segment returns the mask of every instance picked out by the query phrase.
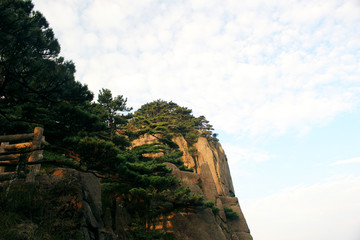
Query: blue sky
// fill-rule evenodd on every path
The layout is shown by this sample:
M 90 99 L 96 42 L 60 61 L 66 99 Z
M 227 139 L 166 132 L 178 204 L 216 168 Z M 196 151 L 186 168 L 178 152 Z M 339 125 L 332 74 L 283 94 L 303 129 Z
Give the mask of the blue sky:
M 360 141 L 359 135 L 360 127 L 358 123 L 360 120 L 360 112 L 345 113 L 337 117 L 330 123 L 325 126 L 315 128 L 310 132 L 304 136 L 293 135 L 289 134 L 264 140 L 248 140 L 250 139 L 239 140 L 239 145 L 252 147 L 253 146 L 267 153 L 269 159 L 265 161 L 242 161 L 243 167 L 240 167 L 238 186 L 240 194 L 245 191 L 249 201 L 253 198 L 261 197 L 283 188 L 298 184 L 303 184 L 307 185 L 311 184 L 315 181 L 320 182 L 335 176 L 355 176 L 359 175 L 360 151 L 359 149 Z M 259 188 L 264 188 L 267 190 L 258 191 Z M 249 171 L 241 173 L 245 168 Z M 342 160 L 352 160 L 347 163 Z M 251 182 L 251 184 L 243 184 L 247 182 Z
M 306 239 L 329 240 L 360 240 L 360 101 L 360 2 L 356 0 L 280 0 L 276 1 L 254 0 L 237 1 L 233 0 L 176 0 L 170 1 L 148 0 L 33 0 L 35 7 L 45 15 L 61 44 L 63 56 L 74 61 L 77 67 L 76 78 L 96 93 L 102 88 L 110 88 L 115 95 L 124 95 L 135 109 L 147 102 L 158 99 L 170 100 L 192 109 L 195 115 L 204 115 L 214 126 L 228 158 L 236 193 L 255 240 L 301 240 Z

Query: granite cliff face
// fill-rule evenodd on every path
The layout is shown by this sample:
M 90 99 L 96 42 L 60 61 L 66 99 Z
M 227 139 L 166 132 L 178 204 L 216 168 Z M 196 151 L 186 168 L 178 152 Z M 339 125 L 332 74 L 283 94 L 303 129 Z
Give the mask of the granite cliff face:
M 156 229 L 163 229 L 169 232 L 173 232 L 179 239 L 198 240 L 223 240 L 227 239 L 232 240 L 251 240 L 252 238 L 244 216 L 239 205 L 238 200 L 235 196 L 234 189 L 226 156 L 220 144 L 211 142 L 204 137 L 200 137 L 190 151 L 184 137 L 177 137 L 172 140 L 178 144 L 179 148 L 183 153 L 182 160 L 187 167 L 195 169 L 193 173 L 179 170 L 174 164 L 166 163 L 167 167 L 173 169 L 172 173 L 181 180 L 182 185 L 189 188 L 193 193 L 204 195 L 205 199 L 213 202 L 215 207 L 219 209 L 217 214 L 209 208 L 193 213 L 180 213 L 171 215 L 166 218 L 161 218 L 153 227 Z M 145 135 L 133 142 L 133 147 L 145 144 L 155 143 L 158 137 L 150 135 Z M 227 217 L 226 210 L 231 209 L 240 216 L 234 219 Z
M 102 199 L 100 179 L 91 173 L 80 172 L 76 170 L 67 168 L 56 168 L 37 175 L 33 185 L 26 185 L 24 178 L 2 184 L 2 189 L 10 189 L 15 192 L 11 196 L 19 198 L 16 191 L 25 192 L 35 188 L 32 201 L 28 200 L 28 205 L 24 204 L 22 200 L 18 202 L 9 197 L 3 200 L 7 204 L 26 206 L 33 210 L 41 213 L 40 217 L 55 216 L 49 223 L 50 231 L 38 222 L 28 221 L 15 226 L 17 236 L 24 236 L 20 239 L 27 239 L 32 235 L 44 231 L 48 234 L 71 234 L 75 236 L 80 234 L 86 240 L 126 240 L 135 239 L 128 235 L 134 216 L 131 215 L 127 208 L 123 206 L 119 197 L 114 199 L 113 209 L 105 208 L 103 203 L 107 199 Z M 182 160 L 188 168 L 193 168 L 194 172 L 182 171 L 174 164 L 165 162 L 166 166 L 172 170 L 172 174 L 180 180 L 182 186 L 189 188 L 193 194 L 204 195 L 206 206 L 195 209 L 176 211 L 147 223 L 146 228 L 152 230 L 162 230 L 168 233 L 173 233 L 176 239 L 187 240 L 252 240 L 247 224 L 235 195 L 226 156 L 220 144 L 208 141 L 205 137 L 199 137 L 198 141 L 189 148 L 187 143 L 183 137 L 177 137 L 173 139 L 183 153 Z M 150 144 L 158 141 L 159 136 L 145 135 L 132 143 L 133 147 L 145 144 Z M 237 217 L 231 217 L 228 212 L 237 213 Z

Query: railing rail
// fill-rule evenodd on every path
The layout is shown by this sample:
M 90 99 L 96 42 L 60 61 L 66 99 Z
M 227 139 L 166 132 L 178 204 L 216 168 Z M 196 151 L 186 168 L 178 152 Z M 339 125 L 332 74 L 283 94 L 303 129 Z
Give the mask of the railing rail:
M 35 162 L 41 160 L 43 157 L 41 147 L 45 141 L 45 137 L 43 135 L 43 128 L 39 127 L 35 127 L 34 133 L 12 135 L 0 136 L 0 164 L 13 163 L 20 163 L 20 159 L 22 154 L 20 150 L 26 149 L 30 149 L 30 155 L 27 160 L 27 162 Z M 26 181 L 30 182 L 34 182 L 36 174 L 39 172 L 41 165 L 39 164 L 35 164 L 30 166 L 29 167 L 29 172 L 27 175 Z M 0 166 L 0 181 L 4 180 L 8 180 L 12 178 L 18 174 L 15 172 L 5 172 L 5 166 Z M 33 140 L 30 142 L 26 142 L 10 144 L 10 142 L 16 142 L 23 141 L 31 139 Z

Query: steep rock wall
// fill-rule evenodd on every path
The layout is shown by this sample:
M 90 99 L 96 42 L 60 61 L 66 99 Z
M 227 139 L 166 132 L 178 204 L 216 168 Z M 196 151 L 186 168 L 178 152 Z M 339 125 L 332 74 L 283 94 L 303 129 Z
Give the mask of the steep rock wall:
M 102 210 L 101 189 L 100 180 L 94 175 L 90 173 L 79 172 L 73 169 L 63 168 L 57 168 L 49 175 L 43 175 L 38 177 L 38 179 L 43 179 L 42 182 L 48 184 L 53 184 L 60 181 L 67 182 L 71 179 L 72 185 L 77 186 L 77 190 L 72 193 L 72 198 L 67 199 L 70 203 L 73 202 L 76 197 L 80 200 L 78 205 L 82 213 L 81 230 L 84 240 L 116 240 L 119 238 L 112 232 L 107 232 L 103 230 Z
M 189 188 L 193 193 L 204 195 L 206 200 L 211 200 L 219 210 L 219 213 L 214 214 L 209 208 L 200 211 L 196 213 L 182 213 L 172 216 L 164 222 L 160 221 L 156 229 L 164 229 L 168 231 L 173 232 L 180 238 L 192 240 L 228 239 L 233 240 L 251 240 L 250 231 L 240 207 L 238 200 L 235 196 L 233 185 L 226 155 L 220 143 L 214 143 L 209 141 L 204 137 L 200 137 L 194 146 L 196 150 L 189 151 L 189 147 L 186 141 L 183 137 L 177 137 L 172 140 L 177 143 L 180 149 L 183 153 L 182 160 L 187 167 L 194 169 L 194 173 L 190 172 L 181 171 L 173 164 L 167 163 L 168 168 L 173 169 L 173 174 L 182 181 L 182 185 Z M 146 135 L 133 142 L 133 147 L 143 144 L 150 144 L 156 142 L 159 136 Z M 239 218 L 235 219 L 227 219 L 224 208 L 229 208 L 238 213 Z
M 179 145 L 180 150 L 184 153 L 182 159 L 186 166 L 194 168 L 195 172 L 199 174 L 201 173 L 203 163 L 207 163 L 212 175 L 212 177 L 215 183 L 218 195 L 234 196 L 234 190 L 229 168 L 226 156 L 220 144 L 221 143 L 214 143 L 210 142 L 204 137 L 200 137 L 194 146 L 197 150 L 195 154 L 191 155 L 188 148 L 187 144 L 184 138 L 178 137 L 173 140 Z
M 9 206 L 7 209 L 11 215 L 17 216 L 21 221 L 14 223 L 7 233 L 1 232 L 0 239 L 34 239 L 34 235 L 39 239 L 78 239 L 81 235 L 83 240 L 116 240 L 120 239 L 114 233 L 103 230 L 102 212 L 101 189 L 100 181 L 95 175 L 68 168 L 56 168 L 49 171 L 43 171 L 36 175 L 32 183 L 26 182 L 25 178 L 21 177 L 8 181 L 4 181 L 0 183 L 0 192 L 6 190 L 6 199 L 2 197 L 2 203 Z

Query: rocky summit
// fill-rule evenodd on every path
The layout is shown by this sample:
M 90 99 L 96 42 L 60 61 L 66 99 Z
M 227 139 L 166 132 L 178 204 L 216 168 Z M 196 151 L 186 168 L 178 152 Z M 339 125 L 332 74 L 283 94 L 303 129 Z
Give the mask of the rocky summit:
M 87 85 L 77 81 L 75 77 L 76 64 L 60 55 L 60 45 L 44 16 L 35 10 L 31 0 L 1 0 L 0 6 L 0 74 L 0 240 L 145 240 L 224 240 L 251 240 L 251 235 L 235 194 L 227 159 L 212 125 L 204 116 L 194 116 L 191 109 L 160 99 L 143 105 L 134 112 L 127 104 L 127 98 L 122 95 L 114 96 L 110 89 L 102 88 L 94 99 L 95 94 L 89 90 Z
M 213 203 L 212 208 L 207 208 L 194 213 L 181 212 L 159 219 L 153 226 L 157 229 L 165 229 L 166 231 L 173 232 L 181 239 L 198 240 L 223 240 L 227 239 L 232 240 L 251 240 L 250 231 L 240 207 L 238 200 L 235 194 L 230 172 L 227 158 L 221 144 L 217 142 L 212 142 L 201 136 L 195 144 L 196 152 L 190 155 L 187 143 L 183 137 L 177 137 L 173 139 L 178 145 L 180 149 L 183 153 L 182 160 L 187 167 L 194 169 L 194 172 L 182 171 L 177 168 L 174 164 L 166 163 L 167 167 L 172 169 L 172 174 L 181 180 L 181 185 L 189 188 L 191 192 L 205 196 L 205 200 Z M 131 143 L 136 146 L 153 143 L 158 141 L 158 137 L 146 135 Z M 230 211 L 235 212 L 234 216 L 227 214 Z

